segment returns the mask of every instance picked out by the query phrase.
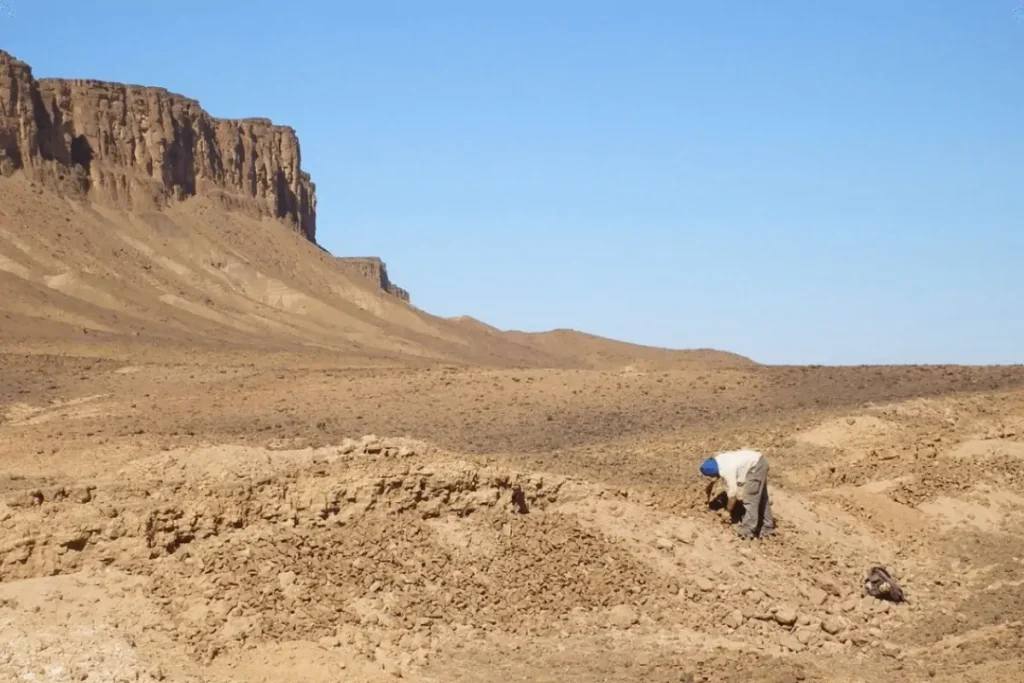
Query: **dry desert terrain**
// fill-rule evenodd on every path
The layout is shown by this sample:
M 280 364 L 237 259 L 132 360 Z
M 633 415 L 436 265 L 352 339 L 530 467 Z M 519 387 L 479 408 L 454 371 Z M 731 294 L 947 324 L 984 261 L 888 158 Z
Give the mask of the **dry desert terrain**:
M 315 245 L 315 187 L 302 171 L 295 132 L 262 120 L 218 121 L 189 99 L 153 87 L 35 78 L 27 66 L 0 52 L 0 681 L 226 683 L 414 680 L 428 682 L 684 681 L 811 682 L 1021 681 L 1024 673 L 1024 367 L 776 367 L 715 350 L 673 351 L 636 346 L 565 330 L 536 334 L 500 331 L 469 318 L 442 319 L 420 310 L 375 259 L 338 259 Z M 745 542 L 703 501 L 699 462 L 718 449 L 756 447 L 769 457 L 777 537 Z M 862 578 L 874 564 L 889 568 L 909 598 L 898 605 L 862 595 Z

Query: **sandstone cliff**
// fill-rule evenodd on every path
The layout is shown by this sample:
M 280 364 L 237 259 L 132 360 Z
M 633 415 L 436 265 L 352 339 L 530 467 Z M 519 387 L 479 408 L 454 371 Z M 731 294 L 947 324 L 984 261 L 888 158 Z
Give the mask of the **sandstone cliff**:
M 8 176 L 19 170 L 49 187 L 85 196 L 97 203 L 134 210 L 157 208 L 194 195 L 213 199 L 230 209 L 288 221 L 312 242 L 316 242 L 315 185 L 302 169 L 299 143 L 294 130 L 263 119 L 225 120 L 209 116 L 196 101 L 161 89 L 88 80 L 35 79 L 29 66 L 0 50 L 0 175 Z
M 358 276 L 370 280 L 383 290 L 406 302 L 410 302 L 410 295 L 406 290 L 391 283 L 387 273 L 386 265 L 379 257 L 339 257 L 335 260 L 346 274 Z

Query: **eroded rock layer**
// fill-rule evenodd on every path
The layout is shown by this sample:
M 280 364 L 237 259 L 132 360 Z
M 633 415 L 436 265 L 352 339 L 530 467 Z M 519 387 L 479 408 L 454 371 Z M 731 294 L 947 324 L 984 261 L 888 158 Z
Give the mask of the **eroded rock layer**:
M 7 176 L 21 170 L 39 182 L 68 192 L 85 195 L 97 203 L 135 210 L 157 208 L 195 195 L 221 201 L 226 208 L 291 222 L 312 242 L 316 237 L 315 185 L 301 167 L 300 145 L 294 129 L 263 119 L 228 120 L 211 117 L 196 101 L 158 88 L 85 80 L 35 79 L 29 66 L 0 51 L 0 174 Z

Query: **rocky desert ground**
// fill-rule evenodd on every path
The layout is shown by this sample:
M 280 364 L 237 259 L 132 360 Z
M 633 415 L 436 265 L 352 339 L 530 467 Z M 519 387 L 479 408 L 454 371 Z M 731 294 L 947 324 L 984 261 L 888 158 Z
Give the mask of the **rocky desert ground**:
M 653 350 L 564 330 L 541 334 L 503 332 L 471 319 L 441 319 L 419 310 L 378 261 L 337 259 L 315 245 L 315 187 L 302 171 L 295 133 L 262 120 L 221 121 L 191 100 L 159 89 L 88 81 L 36 80 L 27 66 L 0 52 L 0 653 L 0 681 L 70 682 L 495 681 L 999 682 L 1024 680 L 1024 367 L 776 367 L 722 352 Z M 780 533 L 773 539 L 742 541 L 703 499 L 698 463 L 718 449 L 761 448 L 771 460 L 770 490 Z M 908 602 L 896 605 L 862 595 L 861 579 L 874 564 L 887 567 L 903 585 Z

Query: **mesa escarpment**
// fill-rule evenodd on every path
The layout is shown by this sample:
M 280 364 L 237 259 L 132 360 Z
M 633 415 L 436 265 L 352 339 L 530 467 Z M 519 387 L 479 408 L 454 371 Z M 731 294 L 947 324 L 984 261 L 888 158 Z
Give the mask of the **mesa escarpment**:
M 379 257 L 337 257 L 336 260 L 338 264 L 346 274 L 354 275 L 369 280 L 386 292 L 406 302 L 410 302 L 410 296 L 408 291 L 392 283 L 388 276 L 386 265 Z
M 494 328 L 439 318 L 410 305 L 409 292 L 391 282 L 384 262 L 376 257 L 338 258 L 316 244 L 316 200 L 314 184 L 301 167 L 300 145 L 294 130 L 263 119 L 222 120 L 210 116 L 195 100 L 158 88 L 89 80 L 36 79 L 27 64 L 0 50 L 0 320 L 0 350 L 37 352 L 42 348 L 104 356 L 115 352 L 136 358 L 202 348 L 256 349 L 371 365 L 436 363 L 526 367 L 633 369 L 677 368 L 705 362 L 686 351 L 653 350 L 609 339 L 585 338 L 570 332 L 554 336 L 507 333 Z
M 29 66 L 0 50 L 0 175 L 9 176 L 20 169 L 33 179 L 66 192 L 82 195 L 97 203 L 132 210 L 159 208 L 173 201 L 199 196 L 216 200 L 226 208 L 291 222 L 311 242 L 316 236 L 315 185 L 301 167 L 300 145 L 294 129 L 263 119 L 224 120 L 211 117 L 196 101 L 158 88 L 89 80 L 35 79 Z

